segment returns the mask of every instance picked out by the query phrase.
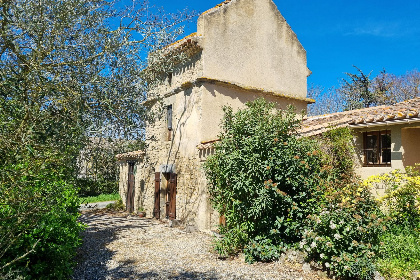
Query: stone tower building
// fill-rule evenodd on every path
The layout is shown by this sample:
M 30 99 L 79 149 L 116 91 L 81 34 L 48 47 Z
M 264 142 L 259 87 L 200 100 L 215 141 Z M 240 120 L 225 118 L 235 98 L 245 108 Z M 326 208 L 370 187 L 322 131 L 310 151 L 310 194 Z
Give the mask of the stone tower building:
M 212 144 L 217 138 L 220 122 L 223 116 L 222 105 L 229 105 L 235 109 L 243 107 L 245 103 L 260 97 L 277 102 L 280 109 L 292 103 L 298 111 L 305 110 L 308 103 L 315 102 L 307 97 L 307 78 L 311 73 L 307 67 L 306 52 L 290 27 L 271 0 L 233 0 L 224 2 L 200 15 L 197 24 L 197 32 L 167 47 L 168 51 L 182 51 L 188 56 L 188 60 L 176 66 L 172 73 L 158 86 L 149 93 L 146 104 L 154 114 L 154 120 L 147 124 L 146 133 L 146 150 L 117 155 L 120 165 L 120 193 L 129 211 L 136 211 L 140 208 L 146 209 L 147 215 L 162 219 L 174 219 L 202 230 L 210 229 L 219 222 L 219 216 L 213 210 L 210 204 L 202 165 L 208 155 L 212 153 Z

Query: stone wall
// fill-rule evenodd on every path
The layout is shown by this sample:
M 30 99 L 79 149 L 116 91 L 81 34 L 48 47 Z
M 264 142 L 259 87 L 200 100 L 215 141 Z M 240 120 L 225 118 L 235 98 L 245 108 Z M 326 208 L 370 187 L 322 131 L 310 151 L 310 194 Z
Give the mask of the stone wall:
M 146 153 L 143 165 L 140 169 L 142 175 L 136 174 L 136 181 L 145 180 L 143 192 L 135 192 L 142 197 L 141 201 L 148 215 L 152 215 L 154 204 L 154 188 L 155 172 L 161 172 L 161 218 L 165 218 L 166 185 L 168 177 L 162 171 L 163 166 L 171 166 L 173 172 L 177 174 L 176 214 L 178 220 L 185 224 L 191 225 L 203 230 L 210 228 L 212 211 L 208 201 L 207 189 L 203 177 L 202 164 L 199 157 L 199 151 L 196 146 L 200 143 L 202 138 L 200 134 L 203 123 L 202 116 L 202 88 L 194 86 L 178 93 L 167 97 L 160 102 L 155 103 L 151 109 L 155 114 L 154 120 L 148 124 L 146 131 Z M 167 127 L 165 108 L 169 105 L 173 107 L 172 124 L 173 130 L 169 131 Z M 167 138 L 170 132 L 171 137 Z
M 148 100 L 151 100 L 164 98 L 170 93 L 184 84 L 195 80 L 198 78 L 203 76 L 203 66 L 202 53 L 203 52 L 199 51 L 189 58 L 184 62 L 174 67 L 173 71 L 164 76 L 160 81 L 148 94 Z
M 298 113 L 306 111 L 307 105 L 305 101 L 273 96 L 260 93 L 255 93 L 250 91 L 235 89 L 215 84 L 207 83 L 202 85 L 203 95 L 203 104 L 207 104 L 203 108 L 202 115 L 203 122 L 201 135 L 203 136 L 202 141 L 210 141 L 216 139 L 218 134 L 220 131 L 220 126 L 223 115 L 223 106 L 228 106 L 232 107 L 234 111 L 245 107 L 245 103 L 264 97 L 267 101 L 276 103 L 278 109 L 286 109 L 288 105 L 293 105 Z
M 197 34 L 203 38 L 200 44 L 203 49 L 203 75 L 208 78 L 219 79 L 276 92 L 281 92 L 291 96 L 306 98 L 307 94 L 307 77 L 311 73 L 307 67 L 306 52 L 300 43 L 296 35 L 279 11 L 272 0 L 232 0 L 231 2 L 202 14 L 198 20 Z

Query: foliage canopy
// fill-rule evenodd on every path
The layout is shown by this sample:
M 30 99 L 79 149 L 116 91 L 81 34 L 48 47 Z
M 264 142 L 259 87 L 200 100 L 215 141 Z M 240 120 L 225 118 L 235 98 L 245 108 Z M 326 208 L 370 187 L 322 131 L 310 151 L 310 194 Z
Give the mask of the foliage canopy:
M 124 142 L 136 147 L 135 139 L 143 139 L 145 109 L 139 104 L 145 99 L 147 89 L 158 75 L 168 70 L 175 60 L 182 59 L 181 55 L 167 56 L 160 49 L 173 41 L 182 31 L 178 24 L 191 18 L 192 14 L 185 11 L 175 15 L 168 15 L 144 1 L 130 3 L 99 0 L 80 0 L 68 1 L 46 0 L 0 0 L 0 224 L 0 277 L 16 277 L 16 273 L 21 276 L 48 279 L 66 278 L 70 270 L 71 258 L 79 242 L 78 232 L 83 228 L 77 222 L 77 190 L 74 184 L 80 172 L 78 162 L 81 153 L 97 152 L 94 139 L 110 139 L 121 146 L 109 150 L 119 152 L 127 148 Z M 153 63 L 149 63 L 147 52 L 152 52 Z M 111 177 L 106 172 L 100 174 L 105 179 Z

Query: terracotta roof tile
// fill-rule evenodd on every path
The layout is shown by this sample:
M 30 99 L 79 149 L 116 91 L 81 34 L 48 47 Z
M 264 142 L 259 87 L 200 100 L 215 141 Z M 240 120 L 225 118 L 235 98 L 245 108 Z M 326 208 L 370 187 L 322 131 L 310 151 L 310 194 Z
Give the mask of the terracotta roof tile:
M 310 117 L 304 121 L 300 132 L 302 136 L 310 136 L 320 134 L 328 130 L 332 127 L 342 127 L 352 125 L 362 125 L 378 123 L 379 124 L 383 122 L 414 119 L 418 117 L 420 110 L 420 97 L 418 97 L 413 99 L 405 101 L 392 105 L 386 105 L 361 109 L 336 113 L 326 115 Z
M 207 141 L 202 141 L 198 146 L 197 144 L 197 149 L 201 150 L 210 148 L 214 147 L 214 145 L 215 143 L 220 141 L 220 138 L 216 138 L 218 139 L 215 139 Z
M 170 50 L 174 49 L 183 48 L 193 45 L 197 45 L 199 36 L 198 37 L 197 33 L 192 33 L 181 39 L 164 47 L 164 49 L 170 49 Z
M 145 154 L 145 152 L 141 150 L 137 151 L 134 151 L 121 154 L 116 155 L 116 159 L 119 160 L 127 160 L 131 159 L 133 160 L 142 158 Z
M 218 4 L 214 7 L 202 13 L 201 15 L 207 14 L 207 13 L 215 11 L 229 3 L 233 1 L 231 0 L 226 0 L 224 1 L 219 4 Z

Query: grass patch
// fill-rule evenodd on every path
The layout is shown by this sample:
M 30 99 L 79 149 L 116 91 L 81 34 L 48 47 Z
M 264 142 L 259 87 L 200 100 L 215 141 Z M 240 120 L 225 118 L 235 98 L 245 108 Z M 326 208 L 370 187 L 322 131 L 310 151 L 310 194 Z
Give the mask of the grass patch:
M 88 203 L 92 203 L 108 201 L 117 201 L 121 199 L 119 194 L 117 193 L 113 193 L 115 194 L 101 194 L 97 196 L 80 197 L 80 203 L 83 204 Z
M 420 248 L 419 244 L 420 236 L 420 231 L 413 229 L 396 229 L 394 228 L 382 236 L 382 245 L 380 249 L 380 257 L 377 264 L 379 272 L 387 279 L 412 279 L 412 272 L 420 270 Z

